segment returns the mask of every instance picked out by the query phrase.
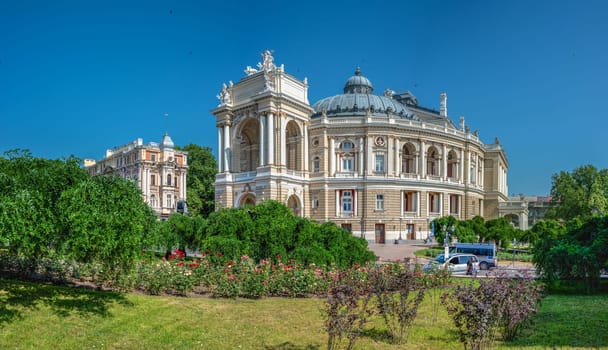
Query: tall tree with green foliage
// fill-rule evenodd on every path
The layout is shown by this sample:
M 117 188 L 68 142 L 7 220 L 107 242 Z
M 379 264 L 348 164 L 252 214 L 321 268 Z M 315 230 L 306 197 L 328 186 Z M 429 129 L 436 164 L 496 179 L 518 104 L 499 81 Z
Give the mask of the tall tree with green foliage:
M 81 169 L 78 158 L 70 157 L 63 160 L 51 160 L 33 157 L 28 150 L 11 150 L 4 153 L 0 159 L 0 242 L 8 244 L 8 248 L 11 253 L 36 259 L 42 256 L 56 251 L 61 231 L 58 224 L 60 215 L 57 203 L 63 191 L 80 182 L 89 176 Z
M 106 265 L 110 269 L 120 272 L 130 269 L 137 256 L 150 242 L 149 235 L 156 220 L 156 215 L 153 211 L 141 198 L 141 192 L 133 182 L 114 176 L 100 176 L 93 178 L 89 178 L 63 192 L 58 204 L 61 213 L 62 231 L 62 238 L 56 243 L 61 245 L 61 250 L 66 256 L 82 262 L 99 262 Z
M 210 148 L 201 146 L 194 144 L 189 144 L 181 148 L 177 148 L 188 152 L 187 196 L 188 209 L 191 215 L 206 217 L 215 210 L 215 190 L 213 185 L 217 171 L 217 164 Z
M 593 216 L 608 215 L 608 169 L 599 170 L 591 165 L 585 165 L 580 167 L 569 173 L 564 171 L 553 175 L 551 194 L 553 198 L 553 204 L 547 213 L 547 218 L 559 219 L 567 221 L 574 218 L 578 217 L 585 220 Z

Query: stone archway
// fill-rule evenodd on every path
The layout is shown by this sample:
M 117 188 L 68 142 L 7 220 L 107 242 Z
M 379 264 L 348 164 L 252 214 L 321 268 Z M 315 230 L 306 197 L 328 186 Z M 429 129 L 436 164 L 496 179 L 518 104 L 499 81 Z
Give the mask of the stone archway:
M 260 125 L 258 119 L 250 118 L 240 124 L 237 141 L 238 143 L 238 171 L 242 172 L 255 171 L 260 164 L 259 161 L 260 137 L 259 133 Z
M 302 141 L 300 129 L 299 125 L 294 121 L 289 121 L 286 126 L 286 143 L 285 147 L 286 151 L 286 166 L 288 170 L 302 170 Z
M 507 214 L 503 217 L 515 228 L 520 228 L 520 220 L 518 215 L 514 214 Z
M 301 204 L 299 199 L 296 195 L 292 195 L 288 198 L 287 203 L 287 205 L 292 211 L 295 216 L 300 217 L 302 216 L 302 209 Z
M 247 193 L 240 198 L 238 203 L 238 207 L 255 206 L 256 204 L 256 198 L 253 194 L 249 193 Z

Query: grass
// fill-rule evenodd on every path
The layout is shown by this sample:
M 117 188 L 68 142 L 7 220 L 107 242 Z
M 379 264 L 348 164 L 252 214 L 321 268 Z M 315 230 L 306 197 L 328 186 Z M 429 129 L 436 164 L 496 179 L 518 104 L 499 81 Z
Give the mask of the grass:
M 303 350 L 325 349 L 327 337 L 323 330 L 323 320 L 320 312 L 324 300 L 313 298 L 303 299 L 269 298 L 258 300 L 235 299 L 187 298 L 103 292 L 0 279 L 0 349 L 236 349 Z M 608 294 L 589 296 L 565 295 L 551 295 L 544 299 L 540 311 L 522 337 L 513 343 L 497 344 L 499 349 L 587 348 L 608 348 Z M 355 349 L 462 349 L 456 331 L 443 307 L 439 307 L 438 319 L 433 321 L 431 301 L 429 297 L 424 301 L 407 344 L 400 346 L 388 344 L 386 332 L 381 321 L 377 319 L 359 340 Z

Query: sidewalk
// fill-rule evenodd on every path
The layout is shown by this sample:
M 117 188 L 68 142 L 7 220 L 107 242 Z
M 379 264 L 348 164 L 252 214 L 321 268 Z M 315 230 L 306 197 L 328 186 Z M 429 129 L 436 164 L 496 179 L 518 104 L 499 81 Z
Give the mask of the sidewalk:
M 418 250 L 424 249 L 431 246 L 429 244 L 425 244 L 422 240 L 418 241 L 402 241 L 398 244 L 394 244 L 393 242 L 384 244 L 368 243 L 368 248 L 372 251 L 378 256 L 381 261 L 394 261 L 398 259 L 402 260 L 405 258 L 415 258 L 414 252 Z

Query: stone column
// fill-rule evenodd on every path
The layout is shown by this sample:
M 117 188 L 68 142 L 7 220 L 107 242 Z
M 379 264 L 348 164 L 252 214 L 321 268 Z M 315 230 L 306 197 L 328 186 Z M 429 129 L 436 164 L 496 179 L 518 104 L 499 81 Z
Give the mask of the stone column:
M 260 166 L 262 166 L 266 164 L 266 162 L 264 158 L 265 144 L 266 144 L 265 139 L 265 135 L 266 117 L 260 113 L 259 118 L 259 127 L 260 125 L 259 132 L 260 136 L 259 141 L 259 160 Z
M 399 191 L 400 199 L 400 211 L 399 215 L 400 217 L 403 216 L 405 206 L 404 199 L 404 191 Z
M 334 144 L 335 142 L 333 138 L 330 138 L 329 147 L 329 151 L 328 149 L 329 155 L 329 175 L 330 177 L 334 176 L 335 170 L 335 157 Z
M 340 205 L 339 200 L 340 202 L 339 195 L 339 190 L 335 190 L 335 199 L 336 217 L 339 217 L 340 215 Z
M 471 152 L 469 151 L 467 151 L 467 170 L 468 168 L 467 177 L 467 183 L 470 184 L 471 184 Z
M 286 167 L 286 117 L 282 115 L 279 115 L 280 119 L 280 137 L 281 141 L 280 150 L 280 155 L 281 157 L 280 162 L 281 166 Z
M 360 176 L 363 176 L 364 174 L 364 139 L 362 138 L 360 138 L 359 143 L 359 151 L 358 172 Z
M 420 146 L 420 169 L 419 167 L 420 172 L 420 174 L 419 172 L 421 178 L 426 178 L 426 172 L 425 155 L 426 151 L 425 146 L 425 142 L 423 141 L 421 141 Z
M 229 147 L 231 143 L 230 140 L 230 126 L 229 124 L 225 124 L 224 129 L 224 135 L 223 139 L 224 143 L 224 171 L 226 172 L 230 172 L 230 166 L 229 162 L 230 160 L 228 156 L 230 151 L 230 147 Z
M 393 168 L 392 164 L 394 156 L 393 155 L 393 139 L 390 137 L 388 137 L 387 142 L 387 153 L 385 158 L 386 166 L 385 172 L 386 176 L 390 176 L 393 170 Z
M 395 176 L 399 177 L 401 173 L 401 164 L 399 156 L 400 152 L 400 142 L 399 138 L 395 138 L 395 143 L 394 147 L 395 153 L 394 152 L 395 158 L 394 156 L 395 172 Z
M 274 114 L 270 112 L 269 112 L 267 116 L 267 121 L 268 137 L 267 135 L 268 143 L 267 164 L 271 165 L 275 164 L 275 161 L 274 148 L 276 137 L 275 139 L 274 120 Z
M 224 168 L 223 167 L 223 127 L 222 128 L 221 126 L 217 128 L 218 134 L 218 146 L 217 150 L 218 156 L 218 160 L 217 164 L 219 173 L 223 172 Z
M 463 184 L 464 182 L 465 184 L 464 162 L 465 164 L 464 157 L 464 149 L 461 149 L 460 164 L 460 169 L 459 180 L 461 180 Z
M 374 156 L 372 150 L 372 143 L 373 141 L 371 136 L 368 136 L 367 141 L 367 150 L 366 154 L 367 162 L 367 174 L 373 174 L 375 168 L 374 163 L 375 161 Z
M 303 154 L 303 158 L 304 166 L 301 168 L 305 171 L 309 171 L 309 158 L 308 139 L 308 135 L 307 126 L 304 122 L 303 125 L 303 149 L 304 149 Z
M 442 167 L 441 172 L 442 176 L 446 181 L 447 179 L 447 155 L 447 147 L 444 143 L 443 145 L 442 150 Z
M 353 216 L 357 216 L 357 207 L 358 209 L 357 200 L 358 199 L 357 192 L 359 192 L 355 189 L 353 189 Z

